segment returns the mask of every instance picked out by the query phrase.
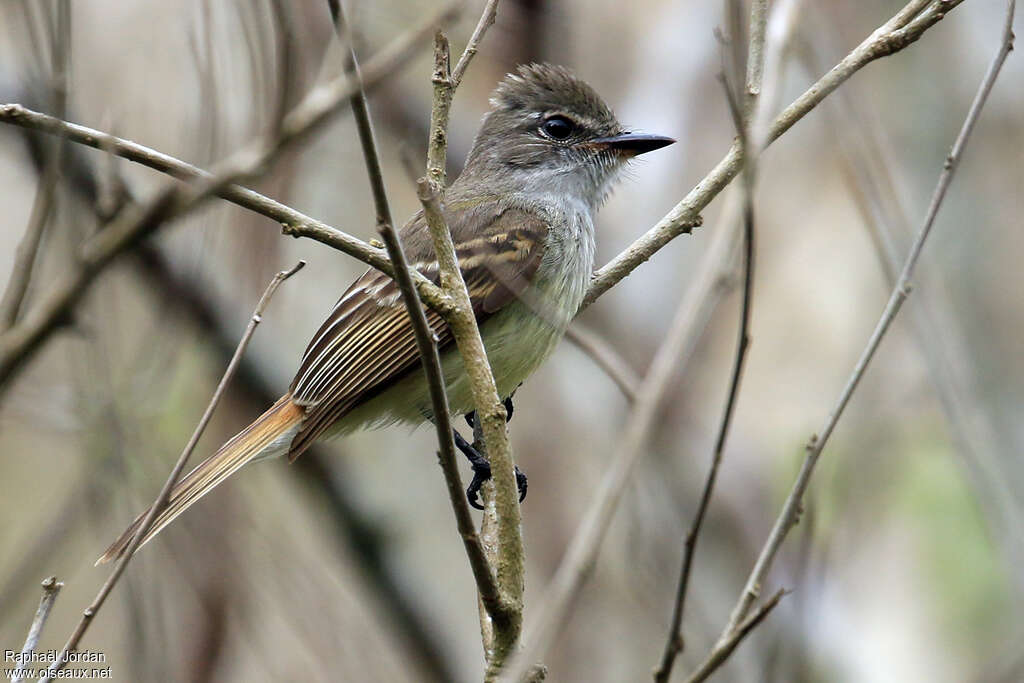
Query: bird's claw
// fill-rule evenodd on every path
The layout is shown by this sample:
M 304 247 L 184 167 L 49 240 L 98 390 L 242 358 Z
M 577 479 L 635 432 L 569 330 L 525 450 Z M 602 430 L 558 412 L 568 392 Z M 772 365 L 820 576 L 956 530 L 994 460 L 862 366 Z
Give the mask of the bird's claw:
M 479 493 L 483 483 L 491 478 L 492 474 L 490 464 L 484 461 L 472 465 L 474 476 L 466 491 L 467 499 L 470 505 L 474 508 L 482 511 L 484 507 L 479 500 Z M 514 470 L 515 474 L 517 487 L 519 494 L 519 502 L 523 501 L 527 495 L 528 481 L 526 475 L 521 472 L 517 465 Z

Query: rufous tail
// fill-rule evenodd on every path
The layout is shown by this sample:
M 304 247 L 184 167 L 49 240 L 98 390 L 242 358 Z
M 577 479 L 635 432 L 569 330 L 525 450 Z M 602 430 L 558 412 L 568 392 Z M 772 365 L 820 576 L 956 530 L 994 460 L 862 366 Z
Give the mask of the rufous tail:
M 281 455 L 288 451 L 291 440 L 301 423 L 305 410 L 291 401 L 290 395 L 286 394 L 258 419 L 222 446 L 219 450 L 196 467 L 173 487 L 167 506 L 157 517 L 136 550 L 140 548 L 203 496 L 247 463 L 257 458 Z M 123 555 L 148 513 L 148 509 L 136 518 L 133 522 L 97 561 L 97 565 L 119 558 Z

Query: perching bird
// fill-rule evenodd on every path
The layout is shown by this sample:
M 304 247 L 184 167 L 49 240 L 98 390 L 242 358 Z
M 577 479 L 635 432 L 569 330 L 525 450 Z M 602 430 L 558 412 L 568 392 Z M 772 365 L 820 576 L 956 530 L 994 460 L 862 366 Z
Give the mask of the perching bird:
M 549 356 L 581 304 L 592 273 L 595 248 L 593 216 L 609 192 L 620 170 L 631 157 L 674 143 L 671 138 L 626 132 L 597 92 L 564 68 L 543 63 L 521 67 L 496 87 L 462 173 L 445 192 L 443 208 L 500 395 L 506 398 Z M 183 478 L 173 489 L 168 504 L 143 538 L 148 541 L 205 494 L 248 462 L 286 455 L 293 461 L 318 439 L 368 427 L 400 422 L 416 424 L 431 420 L 431 404 L 409 317 L 394 280 L 379 271 L 368 270 L 347 289 L 308 345 L 290 389 L 271 408 Z M 438 336 L 450 410 L 457 415 L 473 411 L 471 392 L 449 327 L 438 313 L 428 308 L 425 315 Z M 436 283 L 439 269 L 423 214 L 418 211 L 401 230 L 401 241 L 410 264 Z M 145 517 L 144 512 L 107 550 L 98 562 L 107 562 L 123 554 Z

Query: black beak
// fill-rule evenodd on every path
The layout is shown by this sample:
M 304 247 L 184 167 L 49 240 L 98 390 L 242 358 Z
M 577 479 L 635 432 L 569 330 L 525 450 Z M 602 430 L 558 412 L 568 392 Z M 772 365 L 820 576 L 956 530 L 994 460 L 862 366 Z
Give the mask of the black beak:
M 628 133 L 624 133 L 614 136 L 595 139 L 590 142 L 608 147 L 607 148 L 616 150 L 628 155 L 633 156 L 656 150 L 675 143 L 674 139 L 664 136 Z

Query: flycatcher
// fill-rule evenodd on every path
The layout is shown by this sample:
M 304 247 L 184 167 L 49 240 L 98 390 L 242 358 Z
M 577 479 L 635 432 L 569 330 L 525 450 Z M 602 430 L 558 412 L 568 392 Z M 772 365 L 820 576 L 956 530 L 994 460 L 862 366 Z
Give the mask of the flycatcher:
M 522 66 L 496 87 L 462 173 L 445 192 L 443 207 L 500 396 L 507 397 L 550 355 L 581 304 L 592 273 L 595 249 L 593 214 L 604 201 L 624 164 L 634 156 L 674 143 L 671 138 L 626 132 L 599 95 L 565 68 L 544 64 Z M 230 475 L 249 462 L 286 455 L 293 461 L 317 439 L 398 422 L 417 424 L 431 420 L 431 404 L 409 317 L 395 281 L 371 268 L 346 290 L 307 347 L 289 390 L 271 408 L 194 469 L 173 488 L 168 504 L 146 535 L 143 544 Z M 474 410 L 470 388 L 450 329 L 439 314 L 428 308 L 426 317 L 437 334 L 451 413 L 464 414 Z M 401 229 L 401 241 L 410 264 L 436 284 L 440 271 L 424 217 L 420 211 Z M 107 562 L 123 554 L 146 513 L 142 513 L 98 561 Z M 472 457 L 462 439 L 459 447 Z

